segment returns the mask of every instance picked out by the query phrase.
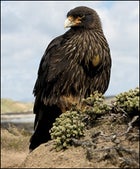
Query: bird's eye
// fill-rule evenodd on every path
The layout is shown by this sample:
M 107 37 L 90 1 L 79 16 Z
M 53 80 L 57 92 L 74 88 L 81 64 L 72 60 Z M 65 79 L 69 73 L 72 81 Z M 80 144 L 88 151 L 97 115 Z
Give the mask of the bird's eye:
M 79 15 L 76 14 L 72 16 L 75 18 L 79 18 L 77 17 L 83 18 L 86 16 L 82 14 L 77 14 Z
M 79 15 L 80 18 L 84 18 L 86 16 L 82 14 Z
M 75 15 L 77 14 L 73 15 L 74 18 L 76 18 L 80 15 Z
M 80 14 L 77 16 L 81 17 L 84 15 Z

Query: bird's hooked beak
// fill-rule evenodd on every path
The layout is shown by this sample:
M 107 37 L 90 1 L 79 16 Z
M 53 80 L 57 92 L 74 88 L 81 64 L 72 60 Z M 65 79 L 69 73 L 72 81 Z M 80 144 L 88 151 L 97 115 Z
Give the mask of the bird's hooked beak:
M 64 28 L 66 28 L 79 25 L 81 23 L 81 19 L 82 18 L 78 17 L 75 19 L 71 16 L 70 16 L 65 20 L 64 24 Z

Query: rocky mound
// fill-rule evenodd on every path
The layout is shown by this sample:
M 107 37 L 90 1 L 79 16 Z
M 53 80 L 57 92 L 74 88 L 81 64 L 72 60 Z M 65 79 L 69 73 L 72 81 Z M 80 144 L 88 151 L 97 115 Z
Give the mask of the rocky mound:
M 96 120 L 96 121 L 93 127 L 86 131 L 85 136 L 79 140 L 73 138 L 73 146 L 67 147 L 69 148 L 65 150 L 57 151 L 54 148 L 54 140 L 50 141 L 47 143 L 40 146 L 28 155 L 20 167 L 23 168 L 87 168 L 85 167 L 92 168 L 139 168 L 139 130 L 137 124 L 138 116 L 133 117 L 132 119 L 126 120 L 126 117 L 119 113 L 117 114 L 108 114 Z

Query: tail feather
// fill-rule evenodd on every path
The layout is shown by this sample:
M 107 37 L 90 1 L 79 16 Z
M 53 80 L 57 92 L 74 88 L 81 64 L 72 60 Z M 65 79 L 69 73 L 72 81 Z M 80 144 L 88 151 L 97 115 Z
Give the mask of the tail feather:
M 30 139 L 30 143 L 29 147 L 30 151 L 34 150 L 36 148 L 41 144 L 46 142 L 51 139 L 51 137 L 49 131 L 52 127 L 53 123 L 54 123 L 56 118 L 62 113 L 60 108 L 59 108 L 55 105 L 51 106 L 47 106 L 43 105 L 39 112 L 36 114 L 35 121 L 34 132 Z

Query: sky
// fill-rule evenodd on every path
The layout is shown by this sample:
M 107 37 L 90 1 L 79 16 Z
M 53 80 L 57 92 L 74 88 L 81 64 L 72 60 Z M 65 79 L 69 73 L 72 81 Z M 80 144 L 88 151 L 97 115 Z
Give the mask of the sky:
M 115 95 L 133 89 L 139 85 L 139 1 L 1 1 L 1 98 L 9 98 L 20 101 L 34 101 L 34 97 L 32 93 L 35 82 L 36 81 L 39 64 L 44 52 L 51 40 L 60 35 L 65 33 L 68 29 L 64 29 L 64 22 L 66 18 L 66 15 L 69 10 L 78 6 L 86 6 L 94 9 L 100 16 L 104 33 L 110 47 L 112 60 L 111 77 L 109 87 L 105 94 L 105 96 Z

